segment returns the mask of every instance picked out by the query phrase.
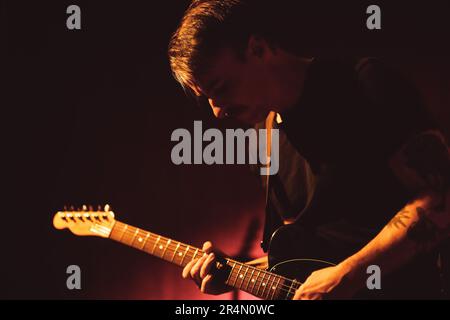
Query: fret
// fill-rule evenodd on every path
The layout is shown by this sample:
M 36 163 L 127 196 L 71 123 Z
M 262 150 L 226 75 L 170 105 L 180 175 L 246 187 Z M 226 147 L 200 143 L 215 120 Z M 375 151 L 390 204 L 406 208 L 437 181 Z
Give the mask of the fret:
M 231 270 L 229 274 L 228 273 L 228 277 L 226 283 L 230 285 L 231 287 L 231 284 L 229 282 L 230 279 L 234 269 L 236 265 L 236 262 L 233 262 L 233 265 Z
M 180 265 L 183 266 L 183 263 L 186 255 L 189 250 L 190 246 L 189 245 L 187 246 L 182 258 Z
M 199 250 L 200 249 L 196 248 L 195 252 L 191 260 L 194 260 L 195 259 L 197 254 Z
M 275 275 L 270 275 L 274 277 L 273 278 L 272 283 L 268 284 L 267 300 L 268 299 L 269 299 L 270 294 L 273 290 L 274 292 L 276 288 L 274 285 L 275 281 L 277 278 L 277 276 Z
M 240 286 L 238 287 L 241 289 L 242 289 L 242 285 L 243 285 L 246 279 L 246 274 L 248 273 L 249 267 L 247 266 L 245 266 L 246 268 L 245 272 L 243 276 L 243 279 Z
M 287 279 L 279 277 L 281 278 L 280 279 L 280 280 L 278 284 L 277 285 L 276 299 L 279 300 L 281 299 L 281 297 L 280 293 L 282 293 L 282 290 L 285 285 L 285 280 Z
M 143 236 L 143 230 L 141 230 L 137 229 L 139 230 L 136 235 L 137 237 L 137 239 L 138 243 L 142 243 L 144 240 L 142 234 Z M 139 248 L 139 245 L 137 244 L 134 246 L 137 248 Z
M 258 281 L 259 276 L 260 276 L 261 271 L 259 268 L 258 273 L 259 274 L 255 277 L 253 283 L 254 283 L 252 289 L 251 288 L 251 293 L 255 294 L 254 293 L 254 290 L 256 285 Z
M 300 283 L 295 279 L 293 280 L 292 280 L 294 285 L 292 294 L 292 298 L 293 298 L 295 294 L 297 289 L 299 288 L 302 283 Z
M 263 272 L 263 275 L 261 280 L 258 285 L 258 288 L 256 294 L 257 296 L 262 297 L 259 295 L 259 291 L 261 288 L 261 286 L 263 286 L 265 279 L 264 281 L 265 276 L 265 272 Z
M 163 251 L 161 258 L 165 259 L 164 258 L 164 256 L 170 243 L 171 243 L 171 239 L 168 239 L 166 242 L 166 244 Z
M 290 291 L 294 288 L 292 288 L 294 284 L 295 280 L 294 280 L 290 282 L 292 283 L 291 284 L 286 295 L 286 299 L 284 300 L 288 300 L 289 296 L 289 294 L 292 292 Z M 295 293 L 295 290 L 294 291 Z
M 150 235 L 151 234 L 147 232 L 147 234 L 143 242 L 143 247 L 142 245 L 141 250 L 144 250 L 146 243 Z
M 249 292 L 249 286 L 253 279 L 253 275 L 256 269 L 257 268 L 252 268 L 252 272 L 250 276 L 250 278 L 247 284 L 247 286 L 245 290 L 248 292 Z
M 273 279 L 271 285 L 270 283 L 268 294 L 268 298 L 266 299 L 269 299 L 271 292 L 272 294 L 273 296 L 273 293 L 276 289 L 275 283 L 277 279 L 278 281 L 278 277 L 277 275 L 273 275 Z
M 176 247 L 174 251 L 174 253 L 172 257 L 171 261 L 172 263 L 177 253 L 178 249 L 180 245 L 180 243 L 178 242 Z
M 263 290 L 261 296 L 265 299 L 266 299 L 265 292 L 268 287 L 270 291 L 270 287 L 269 284 L 271 276 L 270 273 L 267 273 L 268 276 L 267 281 L 266 281 L 262 284 L 263 288 Z
M 140 228 L 136 228 L 136 230 L 133 235 L 130 246 L 133 246 L 137 233 L 138 235 L 139 229 Z
M 279 284 L 281 280 L 281 277 L 277 277 L 278 279 L 277 284 L 275 285 L 271 284 L 275 287 L 274 288 L 272 291 L 272 293 L 271 300 L 275 299 L 274 298 L 275 292 L 277 291 Z
M 180 258 L 181 259 L 179 263 L 177 263 L 181 266 L 183 266 L 182 262 L 184 258 L 183 247 L 183 246 L 187 246 L 186 244 L 180 243 L 179 252 L 178 250 L 178 255 Z
M 122 241 L 122 237 L 123 237 L 127 229 L 128 225 L 125 224 L 125 228 L 123 228 L 122 233 L 119 239 L 119 243 L 120 242 Z
M 241 263 L 237 274 L 233 285 L 231 286 L 236 287 L 236 283 L 239 276 L 239 274 L 242 268 L 242 264 Z
M 154 252 L 157 245 L 160 240 L 160 238 L 162 237 L 158 236 L 156 242 L 155 242 L 151 252 L 152 255 L 154 255 Z

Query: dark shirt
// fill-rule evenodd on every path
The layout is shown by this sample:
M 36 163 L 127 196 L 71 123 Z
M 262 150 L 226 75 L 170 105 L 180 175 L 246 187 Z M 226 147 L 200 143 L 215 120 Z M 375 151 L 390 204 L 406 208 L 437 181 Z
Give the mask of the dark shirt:
M 416 89 L 399 75 L 375 58 L 355 59 L 315 59 L 308 69 L 301 98 L 295 106 L 281 114 L 282 123 L 274 126 L 280 129 L 280 162 L 278 174 L 270 177 L 267 203 L 266 207 L 269 233 L 282 224 L 282 220 L 295 217 L 297 223 L 310 230 L 315 230 L 332 243 L 337 251 L 341 251 L 343 257 L 349 256 L 368 243 L 413 196 L 398 180 L 389 166 L 389 159 L 403 144 L 416 134 L 435 127 L 424 106 Z M 437 288 L 436 251 L 414 261 L 399 285 L 405 286 L 421 270 L 422 279 L 418 279 L 420 290 L 412 290 L 412 294 L 402 298 L 433 297 Z
M 324 180 L 316 185 L 321 198 L 320 203 L 311 205 L 322 207 L 315 209 L 322 211 L 323 219 L 312 217 L 318 223 L 332 219 L 345 217 L 365 226 L 378 229 L 386 224 L 396 211 L 402 208 L 411 197 L 395 176 L 389 166 L 389 158 L 409 139 L 415 135 L 434 126 L 427 113 L 416 90 L 405 80 L 373 57 L 360 60 L 314 60 L 308 70 L 303 92 L 297 105 L 282 114 L 283 122 L 280 126 L 290 143 L 307 161 L 319 181 Z M 310 219 L 307 212 L 300 213 L 303 219 Z

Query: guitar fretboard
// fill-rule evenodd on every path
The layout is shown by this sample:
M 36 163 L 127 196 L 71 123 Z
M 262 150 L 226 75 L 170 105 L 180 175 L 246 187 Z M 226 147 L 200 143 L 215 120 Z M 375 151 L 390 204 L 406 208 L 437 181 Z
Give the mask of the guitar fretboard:
M 224 265 L 218 262 L 216 267 L 227 271 L 227 275 L 225 283 L 230 286 L 247 292 L 266 300 L 275 299 L 292 299 L 296 290 L 301 285 L 298 281 L 289 279 L 284 277 L 228 258 L 224 258 Z M 110 234 L 110 238 L 124 244 L 135 248 L 162 259 L 183 267 L 192 260 L 203 256 L 204 252 L 200 249 L 129 225 L 116 221 Z

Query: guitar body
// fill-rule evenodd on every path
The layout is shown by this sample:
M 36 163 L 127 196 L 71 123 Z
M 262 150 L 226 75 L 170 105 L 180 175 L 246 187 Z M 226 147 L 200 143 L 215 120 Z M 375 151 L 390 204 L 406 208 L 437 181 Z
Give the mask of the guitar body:
M 308 251 L 308 243 L 310 244 L 312 239 L 308 240 L 304 238 L 305 234 L 302 233 L 300 228 L 295 225 L 287 225 L 281 227 L 273 233 L 269 248 L 269 271 L 282 275 L 290 279 L 295 279 L 303 284 L 306 279 L 313 271 L 328 267 L 335 265 L 335 261 L 331 261 L 331 258 L 317 252 L 313 254 Z
M 284 261 L 280 262 L 269 268 L 269 271 L 277 274 L 281 275 L 290 279 L 294 279 L 301 283 L 303 283 L 311 273 L 317 270 L 328 267 L 334 266 L 335 264 L 326 261 L 313 259 L 291 259 Z
M 314 271 L 325 268 L 334 266 L 349 255 L 345 250 L 338 251 L 335 246 L 324 239 L 313 235 L 296 224 L 289 224 L 281 227 L 275 231 L 271 238 L 269 249 L 269 271 L 303 283 L 310 275 Z M 353 298 L 358 299 L 382 299 L 383 297 L 378 290 L 372 290 L 364 289 Z M 388 292 L 382 293 L 392 295 Z

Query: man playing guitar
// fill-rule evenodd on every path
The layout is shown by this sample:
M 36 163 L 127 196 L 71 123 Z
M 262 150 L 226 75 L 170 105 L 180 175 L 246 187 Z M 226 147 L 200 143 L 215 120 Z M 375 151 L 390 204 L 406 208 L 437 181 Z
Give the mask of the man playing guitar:
M 415 89 L 396 73 L 375 58 L 355 59 L 307 57 L 294 48 L 292 44 L 303 40 L 275 32 L 270 23 L 270 1 L 234 0 L 194 0 L 187 10 L 169 45 L 169 58 L 173 74 L 183 87 L 201 98 L 206 98 L 215 116 L 219 118 L 230 117 L 247 125 L 280 129 L 280 172 L 263 182 L 267 190 L 266 234 L 270 234 L 279 226 L 295 224 L 297 239 L 289 244 L 293 248 L 301 247 L 309 255 L 327 256 L 336 261 L 336 265 L 314 271 L 296 291 L 293 299 L 338 299 L 354 297 L 366 284 L 368 266 L 379 266 L 383 276 L 392 276 L 391 293 L 381 294 L 381 298 L 438 298 L 449 271 L 448 242 L 450 233 L 449 156 L 446 141 L 427 114 Z M 195 281 L 203 293 L 218 294 L 230 289 L 215 279 L 216 250 L 209 241 L 202 247 L 206 254 L 189 262 L 184 268 L 182 275 Z M 274 21 L 293 21 L 288 17 Z M 302 26 L 294 21 L 300 31 Z

